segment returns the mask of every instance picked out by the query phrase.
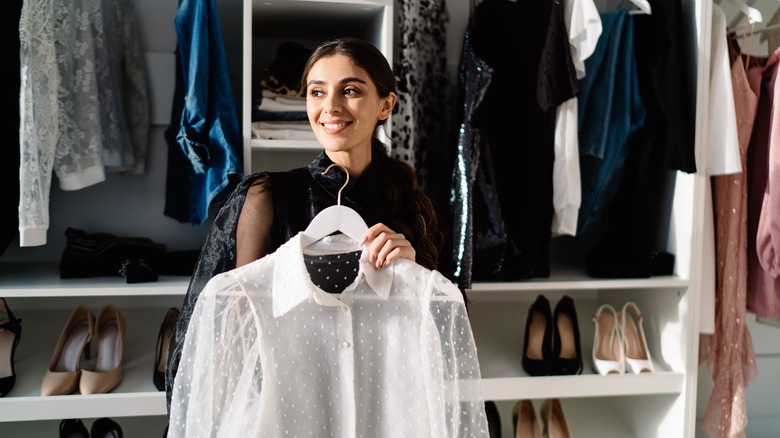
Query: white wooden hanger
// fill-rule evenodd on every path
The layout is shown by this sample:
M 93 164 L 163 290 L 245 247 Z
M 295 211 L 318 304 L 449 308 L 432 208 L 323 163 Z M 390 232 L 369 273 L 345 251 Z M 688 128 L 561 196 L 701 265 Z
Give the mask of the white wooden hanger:
M 341 192 L 345 188 L 349 181 L 349 174 L 346 168 L 340 165 L 334 163 L 327 167 L 322 173 L 324 175 L 334 166 L 341 168 L 346 173 L 346 181 L 338 191 L 337 200 L 337 205 L 328 207 L 316 215 L 307 227 L 302 236 L 302 243 L 304 247 L 310 245 L 335 232 L 341 232 L 356 241 L 361 241 L 368 228 L 365 222 L 359 214 L 353 209 L 349 207 L 341 205 Z
M 629 15 L 639 15 L 637 14 L 652 15 L 652 9 L 650 4 L 648 0 L 631 0 L 631 4 L 632 3 L 637 6 L 638 9 L 629 11 Z
M 742 12 L 747 16 L 749 24 L 759 23 L 763 22 L 763 18 L 761 12 L 757 9 L 749 5 L 741 0 L 728 0 L 733 4 Z

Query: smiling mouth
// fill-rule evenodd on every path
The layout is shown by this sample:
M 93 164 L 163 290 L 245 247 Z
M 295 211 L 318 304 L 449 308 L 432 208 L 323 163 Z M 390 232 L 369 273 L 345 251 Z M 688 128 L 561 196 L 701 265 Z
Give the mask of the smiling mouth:
M 351 124 L 351 122 L 343 122 L 341 123 L 322 123 L 322 125 L 325 129 L 330 130 L 336 130 L 344 128 Z

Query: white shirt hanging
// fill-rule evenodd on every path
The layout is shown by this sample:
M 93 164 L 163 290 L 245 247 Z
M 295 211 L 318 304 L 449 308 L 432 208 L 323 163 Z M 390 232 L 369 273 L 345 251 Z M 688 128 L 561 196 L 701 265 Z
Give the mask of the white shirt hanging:
M 368 261 L 367 246 L 357 247 L 357 242 L 342 235 L 329 236 L 304 248 L 300 233 L 275 252 L 255 262 L 214 277 L 200 294 L 186 335 L 181 364 L 174 385 L 168 437 L 279 437 L 283 436 L 388 437 L 488 437 L 477 352 L 460 289 L 436 271 L 431 271 L 406 259 L 397 259 L 389 266 L 377 271 Z M 343 276 L 347 285 L 339 295 L 327 293 L 313 283 L 306 265 L 315 262 L 321 254 L 334 261 L 319 264 L 331 275 Z M 350 250 L 361 252 L 357 267 L 348 255 Z

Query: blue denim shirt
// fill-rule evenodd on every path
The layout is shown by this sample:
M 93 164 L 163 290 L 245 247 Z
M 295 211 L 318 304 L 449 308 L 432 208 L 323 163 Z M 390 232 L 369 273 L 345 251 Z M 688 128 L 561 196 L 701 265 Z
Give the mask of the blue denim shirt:
M 582 198 L 578 219 L 577 236 L 587 239 L 596 238 L 603 227 L 608 207 L 612 202 L 623 177 L 626 158 L 630 144 L 630 136 L 643 126 L 647 111 L 640 95 L 634 47 L 633 20 L 626 9 L 601 13 L 602 32 L 594 52 L 585 62 L 587 75 L 580 81 L 581 94 L 578 100 L 579 145 L 581 173 Z
M 183 222 L 199 225 L 205 221 L 212 201 L 223 199 L 243 177 L 242 154 L 242 139 L 229 76 L 216 4 L 216 0 L 180 0 L 175 22 L 178 41 L 178 52 L 183 81 L 184 101 L 181 107 L 181 118 L 176 140 L 190 167 L 186 169 L 168 167 L 177 174 L 168 176 L 169 181 L 173 178 L 184 178 L 186 182 L 179 187 L 189 186 L 189 193 L 180 193 L 181 201 L 177 201 L 175 194 L 169 194 L 164 213 Z

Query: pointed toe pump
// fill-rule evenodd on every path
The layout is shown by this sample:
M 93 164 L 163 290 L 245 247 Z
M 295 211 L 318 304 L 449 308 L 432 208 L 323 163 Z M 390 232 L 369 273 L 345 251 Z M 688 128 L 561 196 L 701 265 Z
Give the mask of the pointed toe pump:
M 122 380 L 122 362 L 125 334 L 125 321 L 123 316 L 114 304 L 106 304 L 99 313 L 96 322 L 96 330 L 98 345 L 98 351 L 94 369 L 82 371 L 79 388 L 82 394 L 95 394 L 111 392 Z
M 15 317 L 8 306 L 4 298 L 0 298 L 0 397 L 4 397 L 12 390 L 15 385 L 16 380 L 15 363 L 15 351 L 20 341 L 22 328 L 21 324 L 22 320 Z
M 59 438 L 89 438 L 90 434 L 85 425 L 81 419 L 62 419 L 59 425 Z
M 489 438 L 501 438 L 501 424 L 500 417 L 496 403 L 493 401 L 485 401 L 485 410 L 487 421 L 488 426 Z
M 514 406 L 512 412 L 512 417 L 514 429 L 514 438 L 542 438 L 542 434 L 533 404 L 530 400 L 519 400 Z
M 543 434 L 544 438 L 571 438 L 572 434 L 567 420 L 566 420 L 560 399 L 555 398 L 545 400 L 540 408 L 540 415 L 542 418 Z
M 623 374 L 625 371 L 625 363 L 623 346 L 617 322 L 617 317 L 615 309 L 610 304 L 604 304 L 599 306 L 593 318 L 593 322 L 595 327 L 594 336 L 594 343 L 592 353 L 592 358 L 594 367 L 597 372 L 602 375 L 613 374 Z
M 553 338 L 552 355 L 553 359 L 552 370 L 552 374 L 557 375 L 574 375 L 581 374 L 583 367 L 580 338 L 580 334 L 577 316 L 573 300 L 568 296 L 564 295 L 558 302 L 555 307 L 553 314 Z
M 175 308 L 170 308 L 167 312 L 160 327 L 158 335 L 157 342 L 155 365 L 153 372 L 153 382 L 156 388 L 160 391 L 165 391 L 165 371 L 167 362 L 169 343 L 176 323 L 180 313 L 179 309 Z
M 90 430 L 90 438 L 123 438 L 123 432 L 121 426 L 115 421 L 109 418 L 103 417 L 94 421 Z
M 654 367 L 651 356 L 649 351 L 643 326 L 643 316 L 637 305 L 633 302 L 625 303 L 621 312 L 617 314 L 617 320 L 623 342 L 625 354 L 626 370 L 635 374 L 646 373 L 654 373 Z
M 551 310 L 549 302 L 543 295 L 539 295 L 529 309 L 526 322 L 524 337 L 522 364 L 523 369 L 531 376 L 545 376 L 551 374 L 552 343 L 552 319 Z
M 89 346 L 94 330 L 94 316 L 87 305 L 81 304 L 73 311 L 60 335 L 41 386 L 41 395 L 43 396 L 71 394 L 77 389 L 81 373 L 80 360 L 82 356 L 89 358 Z

